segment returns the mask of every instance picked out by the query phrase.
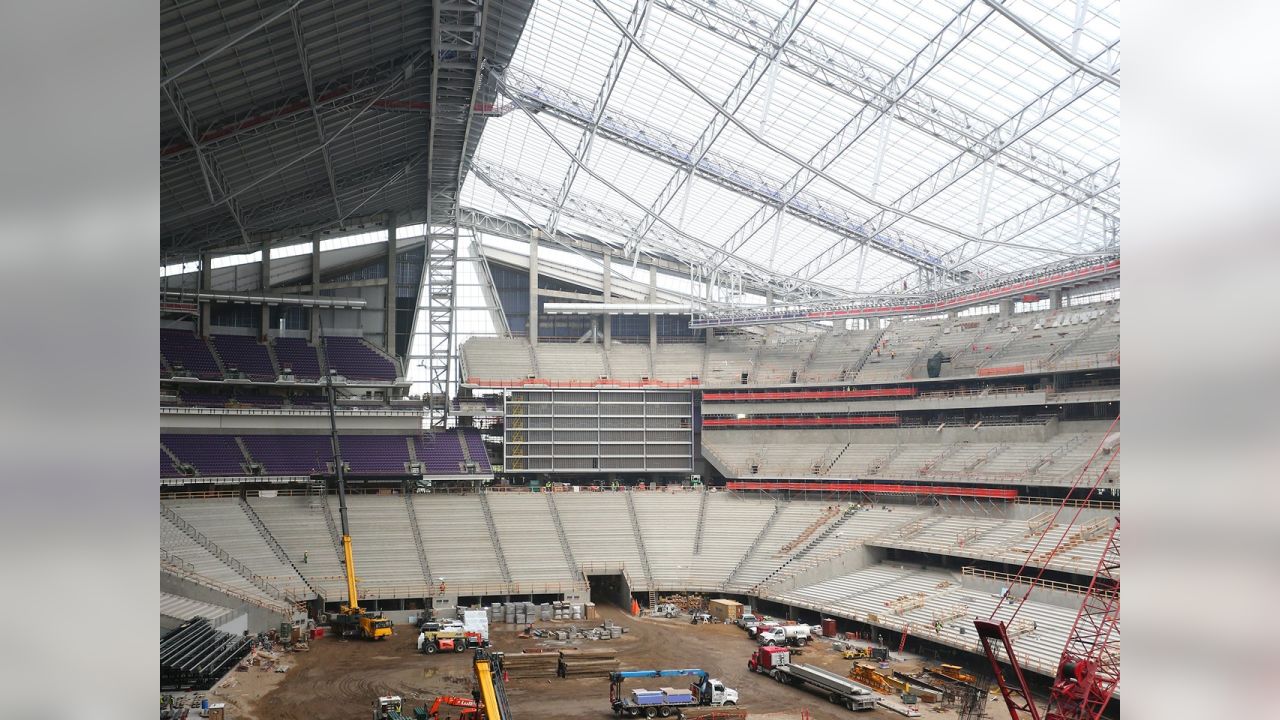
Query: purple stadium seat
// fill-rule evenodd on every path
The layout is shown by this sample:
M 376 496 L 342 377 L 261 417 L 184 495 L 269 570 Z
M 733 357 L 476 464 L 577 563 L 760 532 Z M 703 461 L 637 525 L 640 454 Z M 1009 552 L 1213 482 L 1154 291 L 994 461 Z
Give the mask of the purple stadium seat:
M 340 375 L 353 379 L 391 382 L 395 380 L 398 374 L 395 364 L 360 338 L 333 336 L 325 337 L 322 344 L 328 366 L 337 370 Z
M 253 380 L 270 381 L 276 379 L 276 372 L 266 347 L 251 337 L 236 335 L 215 335 L 210 338 L 213 345 L 223 362 L 223 366 L 229 371 L 233 368 L 237 369 Z
M 183 462 L 192 465 L 201 476 L 237 476 L 246 474 L 244 466 L 245 459 L 233 436 L 227 435 L 179 434 L 161 434 L 161 443 Z
M 161 355 L 172 366 L 180 365 L 196 377 L 202 379 L 221 380 L 223 376 L 213 355 L 204 339 L 200 338 L 185 330 L 161 329 Z
M 292 368 L 292 373 L 298 380 L 317 380 L 322 376 L 316 349 L 304 339 L 298 338 L 279 337 L 274 340 L 274 349 L 282 370 L 287 367 Z

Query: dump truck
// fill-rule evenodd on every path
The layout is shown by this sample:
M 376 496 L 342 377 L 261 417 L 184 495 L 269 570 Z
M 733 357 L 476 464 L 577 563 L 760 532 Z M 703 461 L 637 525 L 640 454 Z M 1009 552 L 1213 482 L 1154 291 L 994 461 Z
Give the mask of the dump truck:
M 811 626 L 801 624 L 797 625 L 780 625 L 768 630 L 757 633 L 757 642 L 763 646 L 777 645 L 804 646 L 811 638 Z
M 677 669 L 673 670 L 646 670 L 616 671 L 610 673 L 610 705 L 616 716 L 623 717 L 666 717 L 679 714 L 681 708 L 701 706 L 732 706 L 738 703 L 738 694 L 736 690 L 726 687 L 720 680 L 712 678 L 705 671 L 698 669 Z M 630 678 L 664 678 L 686 676 L 697 678 L 688 688 L 663 687 L 656 690 L 636 689 L 624 696 L 621 688 L 623 680 Z
M 749 658 L 748 667 L 751 671 L 769 675 L 779 682 L 794 685 L 807 685 L 826 696 L 830 702 L 841 705 L 850 710 L 872 710 L 882 698 L 867 687 L 823 669 L 790 662 L 791 653 L 786 647 L 766 646 L 757 649 Z

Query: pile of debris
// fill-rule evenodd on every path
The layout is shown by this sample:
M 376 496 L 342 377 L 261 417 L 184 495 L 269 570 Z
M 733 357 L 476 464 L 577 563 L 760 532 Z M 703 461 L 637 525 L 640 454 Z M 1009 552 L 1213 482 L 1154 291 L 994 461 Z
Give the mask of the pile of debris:
M 557 673 L 560 677 L 593 676 L 607 676 L 609 673 L 620 669 L 620 663 L 615 650 L 600 648 L 585 649 L 579 648 L 567 648 L 560 651 Z
M 559 656 L 556 652 L 537 649 L 531 649 L 519 654 L 505 654 L 503 661 L 503 666 L 509 678 L 514 679 L 539 678 L 551 678 L 557 675 Z
M 705 596 L 698 594 L 673 594 L 659 597 L 659 604 L 669 604 L 674 605 L 683 612 L 690 613 L 700 610 L 705 610 L 707 601 Z

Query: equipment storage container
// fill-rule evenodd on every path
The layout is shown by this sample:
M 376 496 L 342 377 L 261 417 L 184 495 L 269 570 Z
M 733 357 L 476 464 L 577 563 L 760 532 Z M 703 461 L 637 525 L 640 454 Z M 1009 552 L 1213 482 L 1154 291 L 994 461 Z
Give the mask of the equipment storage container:
M 686 689 L 681 689 L 666 687 L 661 689 L 666 701 L 668 704 L 691 703 L 693 700 L 692 692 Z

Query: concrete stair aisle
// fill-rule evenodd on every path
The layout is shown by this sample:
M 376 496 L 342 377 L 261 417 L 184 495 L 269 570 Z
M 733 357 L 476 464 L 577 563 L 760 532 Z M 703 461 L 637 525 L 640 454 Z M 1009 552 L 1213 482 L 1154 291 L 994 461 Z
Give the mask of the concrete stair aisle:
M 434 587 L 434 579 L 427 557 L 413 501 L 414 494 L 406 491 L 403 496 L 410 522 L 410 526 L 420 566 L 428 587 Z
M 503 581 L 511 584 L 512 576 L 506 561 L 499 537 L 491 508 L 486 493 L 480 492 L 479 497 L 486 524 L 497 558 Z
M 739 574 L 753 556 L 763 540 L 769 533 L 775 524 L 784 506 L 780 503 L 775 503 L 773 511 L 745 553 L 723 583 L 722 587 L 727 588 L 736 580 Z
M 709 494 L 704 487 L 700 499 L 697 523 L 695 533 L 695 540 L 693 550 L 693 555 L 700 555 L 704 529 L 706 523 L 706 519 Z
M 626 491 L 624 495 L 636 542 L 645 575 L 646 582 L 650 592 L 650 608 L 654 606 L 655 594 L 653 576 L 649 561 L 648 553 L 644 543 L 643 536 L 641 531 L 639 518 L 636 510 L 633 496 L 631 491 Z
M 878 344 L 879 344 L 890 327 L 886 326 L 880 329 L 866 346 L 858 358 L 851 365 L 847 365 L 842 371 L 839 380 L 844 381 L 850 379 L 855 378 L 865 365 Z
M 236 436 L 234 439 L 244 458 L 244 467 L 249 468 L 253 465 L 258 464 L 252 456 L 248 448 L 240 436 Z
M 470 463 L 474 462 L 474 458 L 471 456 L 465 436 L 461 429 L 454 428 L 455 437 L 461 449 L 463 457 L 465 462 Z
M 579 566 L 574 556 L 554 499 L 555 492 L 544 492 L 553 524 L 556 529 L 563 553 L 575 579 L 581 578 L 582 574 Z
M 412 437 L 406 437 L 405 440 L 407 445 L 410 462 L 415 463 L 420 461 L 416 453 L 416 446 Z
M 526 344 L 525 348 L 528 352 L 531 371 L 535 377 L 541 377 L 542 375 L 536 351 L 532 344 Z
M 249 568 L 225 551 L 179 515 L 171 507 L 161 504 L 161 515 L 208 552 L 233 570 L 241 577 L 274 599 L 291 602 L 284 592 L 271 583 L 260 577 Z
M 227 375 L 227 370 L 224 361 L 218 351 L 215 343 L 208 341 L 210 340 L 206 337 L 200 339 L 207 347 L 217 366 L 219 371 L 225 379 Z
M 282 366 L 276 354 L 274 344 L 269 341 L 264 344 L 273 369 L 277 378 L 282 374 Z
M 875 460 L 868 464 L 866 471 L 869 476 L 875 476 L 890 465 L 908 446 L 904 443 L 899 442 L 891 451 L 884 456 Z
M 182 461 L 170 450 L 162 444 L 160 446 L 161 450 L 171 461 L 175 468 L 182 466 Z
M 345 567 L 345 558 L 342 546 L 341 534 L 328 501 L 328 496 L 324 494 L 321 498 L 326 525 L 328 528 L 334 548 L 340 564 Z
M 857 512 L 849 505 L 833 522 L 829 522 L 821 532 L 810 538 L 780 566 L 772 571 L 763 579 L 750 589 L 749 594 L 756 594 L 784 573 L 792 564 L 801 560 L 809 554 L 812 550 L 841 529 L 848 519 Z
M 259 516 L 244 498 L 239 498 L 238 503 L 240 507 L 274 554 L 280 561 L 294 570 L 302 580 L 310 592 L 316 595 L 320 595 L 293 561 Z
M 605 348 L 601 345 L 597 345 L 593 344 L 592 347 L 595 347 L 601 358 L 601 365 L 604 375 L 613 379 L 613 373 L 610 362 L 609 354 Z M 650 377 L 653 378 L 652 367 L 650 369 Z M 609 321 L 609 316 L 605 315 L 606 321 Z

